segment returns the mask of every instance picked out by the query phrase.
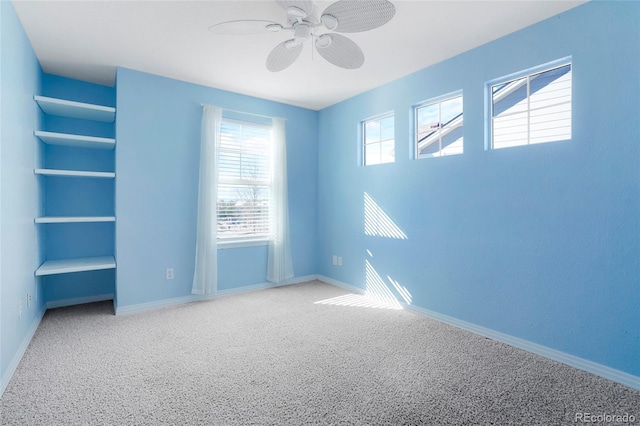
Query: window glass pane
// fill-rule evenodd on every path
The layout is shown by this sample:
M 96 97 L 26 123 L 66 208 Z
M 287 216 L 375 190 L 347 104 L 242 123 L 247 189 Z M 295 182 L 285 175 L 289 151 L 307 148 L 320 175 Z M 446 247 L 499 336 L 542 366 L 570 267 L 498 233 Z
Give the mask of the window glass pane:
M 381 159 L 380 160 L 381 163 L 389 163 L 395 161 L 395 145 L 393 140 L 388 140 L 381 143 L 380 154 Z
M 232 123 L 228 122 L 223 122 L 221 126 L 221 138 L 223 144 L 239 144 L 241 139 L 240 138 L 241 131 L 240 130 L 241 128 L 239 124 Z
M 223 119 L 221 127 L 221 139 L 218 154 L 218 175 L 219 179 L 217 204 L 218 222 L 218 239 L 230 239 L 244 237 L 261 237 L 269 235 L 269 188 L 271 168 L 271 128 L 262 124 L 251 123 L 230 119 Z
M 455 135 L 455 132 L 451 134 L 444 137 L 442 143 L 441 155 L 457 155 L 463 153 L 463 139 L 461 135 L 459 136 Z
M 437 157 L 445 155 L 463 154 L 463 99 L 461 95 L 453 98 L 419 107 L 416 110 L 417 131 L 416 138 L 416 158 L 422 158 Z
M 269 186 L 252 186 L 219 184 L 217 205 L 218 217 L 218 238 L 227 238 L 269 235 Z
M 521 145 L 566 140 L 571 138 L 571 63 L 564 66 L 533 74 L 527 77 L 493 86 L 492 91 L 493 116 L 492 121 L 492 148 L 502 148 Z
M 494 91 L 493 96 L 493 116 L 508 115 L 508 114 L 524 112 L 527 110 L 527 78 L 517 79 L 502 86 L 501 90 Z
M 395 160 L 395 148 L 394 115 L 378 118 L 367 121 L 363 123 L 364 133 L 363 148 L 364 166 L 392 162 Z
M 442 125 L 446 126 L 449 122 L 458 117 L 462 114 L 462 97 L 458 97 L 441 102 L 441 117 Z
M 390 116 L 385 118 L 380 121 L 381 127 L 381 140 L 394 139 L 394 117 Z
M 380 141 L 381 131 L 380 121 L 373 120 L 365 123 L 365 143 L 367 144 Z
M 527 144 L 527 111 L 516 114 L 506 115 L 503 117 L 496 117 L 493 121 L 493 148 L 502 148 L 520 145 Z
M 370 165 L 379 164 L 381 155 L 380 150 L 381 146 L 380 143 L 370 144 L 365 146 L 365 165 Z
M 434 143 L 430 144 L 420 148 L 418 155 L 418 158 L 422 158 L 439 157 L 440 155 L 439 140 L 435 138 Z
M 240 176 L 240 168 L 239 166 L 241 158 L 241 151 L 238 149 L 234 150 L 230 149 L 223 149 L 221 148 L 219 152 L 218 165 L 218 172 L 220 178 L 236 178 Z
M 418 139 L 422 139 L 429 135 L 438 130 L 439 126 L 439 104 L 426 105 L 428 106 L 419 107 L 417 110 L 417 123 Z
M 570 139 L 571 135 L 571 72 L 570 65 L 537 74 L 531 77 L 530 114 L 530 143 L 540 143 Z

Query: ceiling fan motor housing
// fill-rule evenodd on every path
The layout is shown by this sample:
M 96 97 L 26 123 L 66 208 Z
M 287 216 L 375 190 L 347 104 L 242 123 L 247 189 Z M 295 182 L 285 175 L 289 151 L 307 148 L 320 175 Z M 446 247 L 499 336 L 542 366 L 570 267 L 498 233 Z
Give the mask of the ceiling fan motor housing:
M 295 24 L 294 25 L 294 38 L 298 40 L 305 40 L 309 38 L 311 34 L 311 30 L 310 25 L 306 21 L 302 21 Z

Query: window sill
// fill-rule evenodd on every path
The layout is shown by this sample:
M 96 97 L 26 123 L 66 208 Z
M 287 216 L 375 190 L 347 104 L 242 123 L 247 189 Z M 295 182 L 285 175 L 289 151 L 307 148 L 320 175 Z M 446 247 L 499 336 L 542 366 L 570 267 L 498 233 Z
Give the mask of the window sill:
M 246 247 L 261 246 L 269 244 L 269 239 L 245 239 L 243 240 L 218 240 L 217 245 L 217 249 L 225 249 Z

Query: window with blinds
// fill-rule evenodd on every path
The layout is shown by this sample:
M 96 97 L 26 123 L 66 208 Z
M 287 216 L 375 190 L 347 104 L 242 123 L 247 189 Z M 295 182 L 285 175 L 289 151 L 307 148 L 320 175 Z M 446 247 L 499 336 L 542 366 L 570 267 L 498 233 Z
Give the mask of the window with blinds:
M 271 126 L 224 118 L 221 124 L 221 138 L 218 156 L 217 239 L 222 240 L 231 240 L 260 238 L 269 236 L 269 211 L 271 176 Z
M 493 149 L 571 139 L 571 126 L 572 104 L 571 96 L 572 74 L 571 63 L 497 84 L 491 86 L 492 107 L 491 120 Z

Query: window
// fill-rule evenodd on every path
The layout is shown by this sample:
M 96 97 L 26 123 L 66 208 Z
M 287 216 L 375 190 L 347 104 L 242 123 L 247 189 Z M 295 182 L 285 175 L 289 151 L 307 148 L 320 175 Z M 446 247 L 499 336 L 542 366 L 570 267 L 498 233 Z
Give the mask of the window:
M 571 93 L 572 74 L 571 64 L 565 64 L 510 80 L 491 85 L 491 122 L 492 147 L 493 149 L 571 139 L 571 116 L 572 112 Z
M 440 101 L 430 101 L 415 107 L 415 158 L 425 158 L 459 154 L 463 154 L 463 99 L 461 94 L 460 96 L 450 97 Z
M 392 114 L 365 121 L 363 125 L 364 166 L 386 163 L 390 163 L 395 161 L 394 119 L 394 115 Z
M 221 138 L 218 156 L 217 236 L 219 241 L 246 239 L 267 238 L 269 234 L 269 211 L 271 176 L 271 126 L 224 118 L 221 124 Z

